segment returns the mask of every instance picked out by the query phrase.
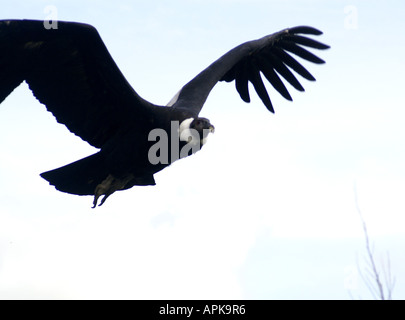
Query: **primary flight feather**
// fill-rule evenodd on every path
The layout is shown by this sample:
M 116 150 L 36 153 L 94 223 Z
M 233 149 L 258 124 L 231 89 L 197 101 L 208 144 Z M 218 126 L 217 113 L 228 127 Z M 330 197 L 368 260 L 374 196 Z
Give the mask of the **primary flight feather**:
M 325 62 L 304 47 L 323 50 L 330 47 L 304 35 L 321 35 L 322 31 L 306 26 L 294 27 L 239 45 L 218 59 L 189 82 L 180 90 L 167 106 L 159 106 L 142 99 L 129 84 L 115 63 L 95 28 L 87 24 L 57 21 L 57 29 L 46 28 L 44 21 L 24 20 L 2 20 L 0 24 L 0 103 L 25 80 L 35 96 L 55 117 L 58 122 L 64 124 L 70 131 L 100 150 L 95 154 L 60 168 L 40 174 L 60 191 L 73 194 L 94 196 L 94 208 L 100 196 L 104 196 L 100 205 L 115 191 L 128 189 L 136 185 L 155 185 L 154 174 L 178 159 L 192 154 L 201 149 L 209 133 L 214 131 L 214 127 L 208 119 L 198 116 L 212 88 L 220 81 L 235 82 L 236 89 L 243 101 L 250 103 L 249 82 L 253 87 L 268 110 L 274 112 L 273 106 L 263 81 L 262 75 L 286 100 L 292 100 L 282 78 L 299 91 L 305 91 L 293 72 L 310 81 L 316 80 L 296 59 L 293 55 L 319 65 Z M 172 152 L 177 148 L 181 153 Z

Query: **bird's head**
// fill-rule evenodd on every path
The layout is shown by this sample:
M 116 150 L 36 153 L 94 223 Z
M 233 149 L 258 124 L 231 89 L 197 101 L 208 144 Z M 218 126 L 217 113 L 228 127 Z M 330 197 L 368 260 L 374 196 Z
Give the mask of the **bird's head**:
M 183 121 L 180 125 L 179 132 L 180 136 L 180 140 L 190 143 L 196 143 L 199 141 L 201 147 L 205 144 L 209 133 L 214 133 L 215 127 L 211 124 L 209 120 L 205 118 L 190 118 Z

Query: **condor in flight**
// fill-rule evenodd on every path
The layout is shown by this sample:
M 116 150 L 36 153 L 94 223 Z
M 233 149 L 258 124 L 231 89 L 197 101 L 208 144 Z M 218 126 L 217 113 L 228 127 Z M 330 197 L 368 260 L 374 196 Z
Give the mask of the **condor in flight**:
M 261 73 L 286 100 L 292 100 L 280 76 L 299 91 L 305 91 L 292 71 L 311 81 L 316 80 L 290 53 L 316 64 L 321 64 L 325 62 L 304 48 L 325 49 L 330 47 L 303 35 L 321 35 L 322 31 L 306 26 L 294 27 L 239 45 L 214 62 L 183 87 L 167 106 L 159 106 L 142 99 L 132 88 L 118 68 L 95 28 L 86 24 L 58 21 L 56 29 L 45 28 L 44 21 L 22 20 L 0 21 L 0 103 L 18 86 L 25 80 L 34 95 L 55 117 L 58 122 L 63 124 L 73 133 L 100 150 L 95 154 L 60 168 L 40 174 L 60 191 L 78 195 L 92 195 L 96 206 L 100 196 L 104 196 L 100 205 L 115 191 L 128 189 L 136 185 L 155 185 L 154 174 L 163 169 L 179 158 L 193 154 L 201 148 L 207 136 L 214 128 L 208 119 L 198 116 L 210 92 L 218 81 L 235 82 L 236 89 L 243 101 L 250 102 L 248 87 L 250 81 L 269 112 L 275 112 L 262 79 Z M 171 150 L 175 147 L 187 150 L 178 157 Z M 159 140 L 156 133 L 167 132 L 168 138 Z M 161 148 L 155 148 L 158 143 Z

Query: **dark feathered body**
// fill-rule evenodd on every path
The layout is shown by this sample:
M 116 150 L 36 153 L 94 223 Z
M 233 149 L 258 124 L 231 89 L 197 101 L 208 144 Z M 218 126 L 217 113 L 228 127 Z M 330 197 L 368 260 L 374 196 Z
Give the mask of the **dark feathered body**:
M 275 89 L 288 100 L 293 100 L 280 78 L 281 76 L 300 92 L 304 90 L 292 71 L 311 81 L 316 79 L 287 52 L 291 53 L 314 63 L 324 62 L 304 48 L 326 49 L 328 46 L 298 34 L 321 35 L 320 31 L 310 27 L 297 27 L 284 30 L 257 40 L 247 42 L 233 49 L 217 60 L 183 87 L 168 106 L 157 106 L 141 98 L 128 83 L 113 60 L 95 28 L 85 24 L 58 21 L 56 29 L 48 29 L 44 21 L 20 20 L 0 21 L 0 103 L 23 81 L 27 82 L 34 95 L 55 117 L 58 122 L 64 124 L 70 131 L 100 150 L 98 153 L 58 169 L 40 174 L 59 190 L 74 194 L 95 196 L 94 205 L 101 195 L 105 196 L 104 200 L 116 190 L 124 190 L 136 185 L 155 185 L 153 174 L 163 169 L 178 158 L 179 154 L 173 151 L 199 141 L 198 148 L 190 149 L 183 157 L 199 150 L 206 137 L 205 131 L 213 132 L 213 127 L 208 120 L 198 116 L 211 90 L 218 81 L 235 81 L 237 91 L 245 102 L 250 102 L 248 84 L 252 83 L 260 98 L 270 111 L 274 110 L 261 77 L 262 73 Z M 150 133 L 157 129 L 167 134 L 168 160 L 161 162 L 151 161 L 150 152 L 158 141 L 150 138 Z M 182 133 L 191 133 L 194 129 L 196 134 L 182 138 Z M 198 140 L 192 139 L 197 134 Z
M 172 147 L 171 143 L 177 136 L 172 137 L 173 130 L 172 125 L 173 122 L 179 123 L 192 116 L 190 114 L 181 110 L 171 109 L 170 112 L 166 113 L 157 121 L 149 122 L 145 121 L 144 125 L 122 132 L 106 142 L 98 153 L 63 167 L 42 174 L 40 175 L 52 184 L 57 185 L 58 190 L 73 194 L 84 195 L 93 195 L 96 188 L 108 175 L 112 175 L 119 180 L 125 181 L 124 185 L 120 186 L 119 190 L 123 190 L 128 189 L 136 185 L 138 186 L 155 185 L 154 174 L 160 171 L 179 158 L 173 156 Z M 168 162 L 154 164 L 150 161 L 148 152 L 155 143 L 157 142 L 149 139 L 149 134 L 153 129 L 158 129 L 167 134 L 167 140 Z M 185 142 L 179 140 L 178 145 L 179 151 L 185 144 Z

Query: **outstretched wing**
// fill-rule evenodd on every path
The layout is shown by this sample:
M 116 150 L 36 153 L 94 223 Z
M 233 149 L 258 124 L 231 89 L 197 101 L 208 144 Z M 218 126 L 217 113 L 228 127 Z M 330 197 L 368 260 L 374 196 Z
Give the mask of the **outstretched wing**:
M 294 71 L 307 80 L 314 81 L 314 77 L 292 56 L 288 52 L 292 53 L 304 59 L 317 64 L 321 64 L 325 62 L 304 48 L 326 49 L 330 47 L 300 34 L 320 35 L 323 33 L 313 27 L 301 26 L 283 30 L 263 38 L 242 44 L 227 53 L 208 67 L 182 88 L 179 93 L 170 104 L 175 108 L 187 108 L 198 114 L 212 89 L 218 81 L 225 81 L 230 82 L 235 80 L 237 90 L 243 101 L 250 102 L 248 87 L 249 82 L 252 83 L 257 93 L 269 111 L 274 112 L 273 106 L 261 77 L 261 73 L 284 98 L 292 100 L 290 95 L 279 75 L 280 75 L 297 90 L 304 91 L 304 89 L 292 72 Z
M 69 130 L 94 146 L 100 148 L 111 138 L 123 132 L 130 126 L 142 125 L 153 115 L 154 109 L 158 107 L 151 104 L 139 97 L 126 80 L 113 60 L 95 28 L 89 25 L 70 22 L 58 22 L 57 29 L 46 29 L 43 21 L 21 20 L 0 21 L 0 104 L 23 80 L 27 82 L 33 93 L 40 102 L 46 105 L 47 109 L 54 114 L 58 122 L 65 124 Z

